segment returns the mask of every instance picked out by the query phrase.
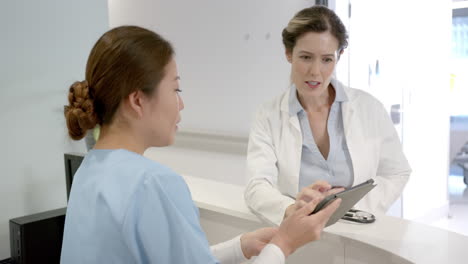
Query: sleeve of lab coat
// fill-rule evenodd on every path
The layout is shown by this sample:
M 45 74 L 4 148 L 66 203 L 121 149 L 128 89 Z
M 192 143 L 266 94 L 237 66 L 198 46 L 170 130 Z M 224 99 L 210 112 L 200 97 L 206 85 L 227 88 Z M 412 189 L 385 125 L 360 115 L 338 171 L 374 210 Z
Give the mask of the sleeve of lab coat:
M 277 157 L 275 153 L 272 137 L 271 128 L 268 117 L 262 107 L 257 113 L 250 133 L 248 146 L 247 163 L 247 174 L 248 182 L 245 191 L 244 196 L 246 203 L 250 210 L 263 220 L 271 224 L 279 225 L 283 219 L 286 208 L 295 202 L 295 200 L 282 194 L 277 187 L 278 174 L 277 161 Z

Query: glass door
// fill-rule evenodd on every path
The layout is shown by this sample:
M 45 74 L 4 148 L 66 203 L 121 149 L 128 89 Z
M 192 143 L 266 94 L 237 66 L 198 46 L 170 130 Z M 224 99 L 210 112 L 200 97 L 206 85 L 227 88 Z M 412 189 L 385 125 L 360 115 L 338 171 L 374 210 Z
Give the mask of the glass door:
M 336 10 L 349 6 L 350 13 L 347 26 L 349 33 L 348 63 L 347 68 L 349 86 L 369 92 L 382 102 L 392 119 L 413 171 L 401 199 L 397 201 L 388 213 L 395 216 L 402 216 L 410 219 L 423 218 L 436 208 L 441 208 L 447 205 L 447 186 L 446 173 L 448 169 L 448 128 L 449 124 L 448 111 L 449 74 L 450 22 L 451 4 L 445 0 L 426 1 L 422 0 L 351 0 L 347 1 L 334 1 Z M 345 71 L 341 70 L 337 76 L 343 76 Z

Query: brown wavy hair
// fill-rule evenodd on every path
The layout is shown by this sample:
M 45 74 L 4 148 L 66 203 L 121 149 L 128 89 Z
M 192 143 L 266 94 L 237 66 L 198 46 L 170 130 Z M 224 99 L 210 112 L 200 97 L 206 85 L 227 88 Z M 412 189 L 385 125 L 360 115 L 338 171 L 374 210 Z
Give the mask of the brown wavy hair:
M 65 107 L 65 117 L 70 137 L 75 140 L 82 139 L 88 130 L 94 128 L 97 124 L 102 125 L 111 123 L 122 100 L 135 91 L 140 90 L 150 96 L 155 90 L 165 74 L 164 69 L 174 55 L 174 50 L 171 44 L 155 32 L 136 26 L 122 26 L 110 30 L 102 35 L 91 50 L 87 63 L 85 80 L 73 83 L 69 89 L 68 97 L 69 105 Z
M 282 38 L 285 48 L 288 53 L 292 53 L 294 47 L 295 47 L 297 39 L 307 32 L 315 32 L 320 33 L 328 31 L 338 40 L 338 54 L 348 46 L 348 34 L 344 25 L 334 11 L 324 6 L 316 5 L 299 11 L 289 22 L 286 28 L 282 32 Z

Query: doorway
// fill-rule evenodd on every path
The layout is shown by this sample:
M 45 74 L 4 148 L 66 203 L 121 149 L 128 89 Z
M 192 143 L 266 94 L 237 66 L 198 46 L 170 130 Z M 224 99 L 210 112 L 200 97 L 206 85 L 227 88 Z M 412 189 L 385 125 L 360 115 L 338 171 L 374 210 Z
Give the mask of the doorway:
M 348 62 L 347 66 L 348 82 L 351 87 L 367 91 L 381 101 L 391 116 L 403 146 L 404 151 L 413 171 L 400 200 L 396 202 L 390 211 L 390 215 L 423 222 L 429 219 L 437 219 L 446 218 L 449 213 L 449 204 L 447 186 L 447 172 L 449 168 L 449 132 L 450 126 L 449 103 L 450 81 L 449 59 L 452 8 L 449 1 L 441 0 L 427 1 L 421 0 L 403 1 L 374 0 L 370 1 L 350 0 L 348 1 L 334 1 L 335 9 L 342 19 L 346 21 L 349 34 Z M 348 9 L 348 14 L 337 11 Z M 341 76 L 346 75 L 341 70 Z

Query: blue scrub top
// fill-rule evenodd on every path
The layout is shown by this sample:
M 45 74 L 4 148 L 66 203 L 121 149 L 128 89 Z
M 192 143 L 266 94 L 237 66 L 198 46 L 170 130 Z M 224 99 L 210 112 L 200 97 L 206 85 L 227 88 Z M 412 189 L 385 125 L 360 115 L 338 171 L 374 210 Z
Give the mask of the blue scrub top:
M 192 200 L 188 187 L 181 176 L 164 166 L 135 153 L 122 150 L 91 150 L 86 156 L 75 175 L 67 209 L 62 249 L 61 264 L 84 263 L 218 263 L 212 255 L 206 237 L 200 226 L 199 213 Z

